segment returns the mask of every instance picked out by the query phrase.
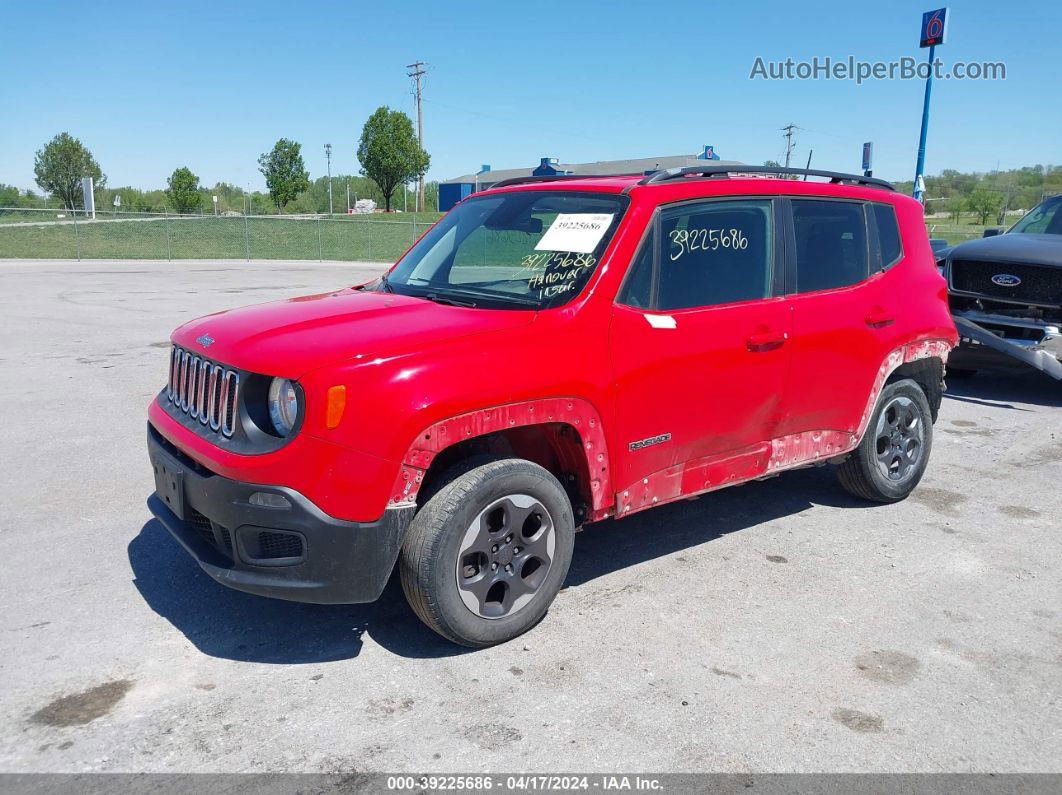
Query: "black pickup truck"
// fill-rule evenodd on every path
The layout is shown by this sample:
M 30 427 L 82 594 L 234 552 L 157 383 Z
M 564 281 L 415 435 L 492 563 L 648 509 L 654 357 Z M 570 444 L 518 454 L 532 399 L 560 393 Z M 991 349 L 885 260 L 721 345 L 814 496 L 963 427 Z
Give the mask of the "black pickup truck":
M 1062 206 L 1062 195 L 1045 199 L 1006 232 L 988 229 L 983 238 L 966 242 L 937 252 L 937 263 L 948 282 L 950 307 L 961 338 L 960 346 L 951 353 L 947 370 L 952 377 L 971 374 L 979 369 L 998 369 L 1034 367 L 1062 381 Z

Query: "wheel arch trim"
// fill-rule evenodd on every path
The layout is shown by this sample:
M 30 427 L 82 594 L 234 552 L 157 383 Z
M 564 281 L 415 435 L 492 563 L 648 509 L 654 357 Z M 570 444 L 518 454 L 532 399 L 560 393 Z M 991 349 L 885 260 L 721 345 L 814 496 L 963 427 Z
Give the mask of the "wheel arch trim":
M 611 486 L 611 468 L 601 415 L 589 400 L 573 397 L 559 397 L 517 402 L 469 412 L 436 422 L 421 431 L 407 449 L 388 499 L 389 507 L 415 504 L 419 490 L 431 465 L 440 454 L 456 444 L 498 432 L 539 425 L 559 425 L 571 427 L 580 441 L 589 481 L 588 486 L 592 504 L 593 518 L 603 518 L 611 509 L 613 501 Z

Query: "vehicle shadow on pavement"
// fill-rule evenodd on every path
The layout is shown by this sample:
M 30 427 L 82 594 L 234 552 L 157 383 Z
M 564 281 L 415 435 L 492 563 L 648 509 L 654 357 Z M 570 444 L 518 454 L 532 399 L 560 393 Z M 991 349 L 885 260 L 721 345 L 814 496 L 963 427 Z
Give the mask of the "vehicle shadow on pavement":
M 265 598 L 228 589 L 210 579 L 159 523 L 151 519 L 128 545 L 128 556 L 135 578 L 133 583 L 152 610 L 167 620 L 205 655 L 237 661 L 277 664 L 319 663 L 355 658 L 360 654 L 366 634 L 391 653 L 409 658 L 439 658 L 475 651 L 451 644 L 423 626 L 406 604 L 397 576 L 392 577 L 379 601 L 362 605 L 312 605 Z M 575 554 L 565 586 L 578 586 L 615 571 L 711 541 L 725 535 L 817 506 L 872 508 L 843 491 L 828 466 L 786 473 L 773 479 L 708 494 L 695 501 L 684 501 L 652 509 L 620 521 L 610 520 L 592 524 L 576 536 Z
M 1062 383 L 1044 374 L 1030 370 L 1013 373 L 980 372 L 971 377 L 960 379 L 946 379 L 947 387 L 944 397 L 948 399 L 1000 408 L 1029 411 L 1029 409 L 1014 405 L 1014 402 L 1047 407 L 1062 407 Z
M 773 520 L 797 514 L 815 505 L 867 509 L 881 506 L 860 500 L 843 491 L 831 467 L 816 467 L 781 474 L 776 478 L 725 489 L 704 495 L 696 500 L 686 500 L 647 510 L 623 520 L 607 520 L 589 525 L 577 535 L 573 559 L 565 586 L 578 586 L 614 571 L 677 552 Z
M 451 656 L 471 651 L 445 641 L 421 623 L 406 604 L 396 576 L 392 578 L 380 599 L 376 603 L 356 605 L 313 605 L 266 598 L 231 590 L 212 581 L 157 520 L 150 520 L 128 544 L 128 556 L 135 578 L 133 583 L 151 609 L 171 623 L 205 655 L 237 661 L 279 664 L 318 663 L 349 659 L 359 656 L 365 634 L 394 654 L 414 658 L 433 658 Z

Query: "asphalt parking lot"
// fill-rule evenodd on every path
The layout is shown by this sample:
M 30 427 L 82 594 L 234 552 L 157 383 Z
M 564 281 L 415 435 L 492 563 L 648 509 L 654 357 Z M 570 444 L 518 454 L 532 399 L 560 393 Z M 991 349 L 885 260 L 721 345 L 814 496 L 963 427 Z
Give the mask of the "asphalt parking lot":
M 146 406 L 165 381 L 168 334 L 180 322 L 220 309 L 335 288 L 379 271 L 371 264 L 0 261 L 0 404 L 4 418 L 0 534 L 4 563 L 0 586 L 0 771 L 386 771 L 945 771 L 1062 771 L 1062 385 L 1035 373 L 1015 378 L 982 375 L 952 384 L 944 400 L 927 477 L 908 502 L 869 507 L 845 495 L 828 469 L 810 469 L 590 527 L 578 536 L 570 578 L 544 623 L 513 643 L 480 652 L 454 647 L 421 626 L 393 581 L 378 604 L 322 607 L 278 602 L 229 591 L 212 582 L 149 515 L 144 501 L 154 487 L 144 445 Z

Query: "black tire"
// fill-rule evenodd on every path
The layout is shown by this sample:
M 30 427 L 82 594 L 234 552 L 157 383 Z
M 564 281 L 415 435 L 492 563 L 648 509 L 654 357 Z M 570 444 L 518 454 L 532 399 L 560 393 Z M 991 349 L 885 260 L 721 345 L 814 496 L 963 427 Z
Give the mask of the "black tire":
M 400 579 L 409 604 L 422 622 L 445 638 L 462 645 L 480 648 L 503 643 L 527 631 L 540 621 L 560 589 L 571 563 L 575 529 L 571 504 L 562 486 L 551 473 L 534 463 L 521 459 L 503 458 L 454 469 L 455 477 L 436 491 L 417 512 L 404 538 L 399 563 Z
M 873 502 L 890 503 L 905 499 L 918 484 L 924 474 L 932 448 L 932 416 L 928 401 L 920 386 L 914 380 L 904 379 L 885 385 L 860 444 L 837 468 L 840 484 L 852 495 Z M 907 417 L 914 418 L 919 427 L 907 427 Z
M 969 378 L 977 374 L 978 370 L 974 369 L 958 368 L 948 366 L 946 369 L 945 376 L 946 379 L 953 379 L 957 380 Z

